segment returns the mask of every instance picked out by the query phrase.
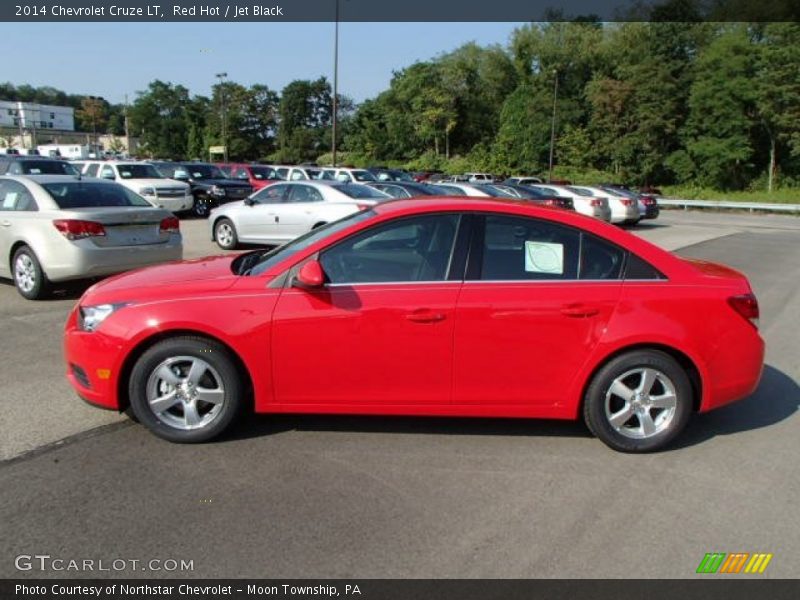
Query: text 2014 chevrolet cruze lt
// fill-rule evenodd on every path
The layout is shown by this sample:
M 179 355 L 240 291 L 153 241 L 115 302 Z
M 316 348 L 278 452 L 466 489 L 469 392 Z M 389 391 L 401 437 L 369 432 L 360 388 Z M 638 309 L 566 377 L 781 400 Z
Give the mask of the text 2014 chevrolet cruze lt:
M 756 388 L 763 366 L 764 344 L 757 331 L 758 305 L 745 276 L 722 265 L 682 259 L 630 234 L 592 218 L 522 202 L 447 198 L 382 203 L 313 231 L 277 249 L 156 266 L 108 279 L 89 289 L 67 319 L 65 339 L 68 378 L 80 396 L 97 405 L 120 410 L 130 406 L 138 419 L 156 435 L 175 442 L 200 442 L 219 436 L 247 407 L 261 413 L 333 413 L 399 415 L 445 415 L 582 419 L 611 448 L 633 452 L 660 449 L 682 430 L 693 412 L 713 409 L 748 395 Z

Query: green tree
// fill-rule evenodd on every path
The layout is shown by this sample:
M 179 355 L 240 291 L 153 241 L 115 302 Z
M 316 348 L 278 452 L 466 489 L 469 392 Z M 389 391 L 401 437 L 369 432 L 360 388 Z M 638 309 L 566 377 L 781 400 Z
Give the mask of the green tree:
M 129 122 L 131 134 L 140 137 L 141 149 L 149 155 L 161 158 L 181 159 L 186 157 L 188 136 L 189 120 L 187 116 L 187 110 L 190 105 L 189 90 L 182 86 L 156 80 L 150 83 L 147 90 L 139 93 L 137 98 L 129 110 Z

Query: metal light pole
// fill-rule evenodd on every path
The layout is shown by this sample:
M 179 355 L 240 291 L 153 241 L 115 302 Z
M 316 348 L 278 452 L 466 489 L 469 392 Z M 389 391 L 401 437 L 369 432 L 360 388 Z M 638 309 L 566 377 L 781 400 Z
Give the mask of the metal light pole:
M 556 109 L 558 86 L 558 69 L 553 69 L 554 77 L 554 90 L 553 107 L 551 123 L 551 133 L 549 159 L 549 168 L 548 181 L 552 181 L 553 171 L 554 149 L 556 114 Z
M 226 111 L 224 81 L 227 76 L 226 71 L 215 75 L 220 81 L 221 88 L 220 89 L 222 109 L 222 132 L 223 154 L 223 162 L 228 163 L 227 127 L 226 118 Z
M 335 11 L 335 32 L 334 55 L 334 70 L 333 87 L 332 110 L 332 159 L 333 167 L 337 167 L 337 137 L 338 87 L 338 49 L 339 27 L 339 0 L 336 0 Z

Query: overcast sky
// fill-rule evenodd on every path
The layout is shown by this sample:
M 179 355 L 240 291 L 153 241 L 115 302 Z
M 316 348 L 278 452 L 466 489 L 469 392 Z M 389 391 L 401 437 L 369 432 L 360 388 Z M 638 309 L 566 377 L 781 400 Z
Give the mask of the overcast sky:
M 333 80 L 334 23 L 13 23 L 0 23 L 0 34 L 6 54 L 0 79 L 14 84 L 49 85 L 67 92 L 101 96 L 113 103 L 122 103 L 126 93 L 131 101 L 153 78 L 183 84 L 194 94 L 209 95 L 215 73 L 227 72 L 229 79 L 245 85 L 260 83 L 278 91 L 293 79 L 313 79 L 323 75 Z M 339 72 L 339 91 L 360 102 L 387 88 L 393 71 L 451 50 L 467 42 L 506 45 L 516 23 L 340 23 Z

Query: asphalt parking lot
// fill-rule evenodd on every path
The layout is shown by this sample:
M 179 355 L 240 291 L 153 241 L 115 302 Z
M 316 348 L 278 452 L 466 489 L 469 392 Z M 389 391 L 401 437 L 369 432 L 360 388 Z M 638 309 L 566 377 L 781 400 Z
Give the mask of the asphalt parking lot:
M 14 568 L 14 556 L 39 553 L 68 558 L 193 559 L 193 572 L 122 571 L 102 574 L 130 577 L 561 577 L 680 578 L 692 576 L 705 552 L 767 552 L 775 554 L 764 577 L 798 577 L 800 520 L 797 516 L 800 380 L 797 315 L 800 311 L 800 218 L 670 211 L 632 231 L 683 255 L 724 262 L 748 274 L 761 304 L 761 331 L 767 342 L 767 366 L 759 390 L 745 401 L 695 418 L 675 448 L 658 454 L 634 456 L 611 452 L 577 423 L 508 420 L 265 416 L 252 419 L 227 440 L 199 446 L 176 446 L 160 440 L 120 416 L 84 405 L 71 391 L 62 374 L 61 327 L 83 288 L 73 286 L 51 301 L 24 301 L 9 282 L 0 282 L 0 313 L 4 327 L 0 355 L 0 521 L 3 532 L 0 577 L 65 575 L 58 571 L 21 573 Z M 187 258 L 221 252 L 208 238 L 204 221 L 183 221 Z

